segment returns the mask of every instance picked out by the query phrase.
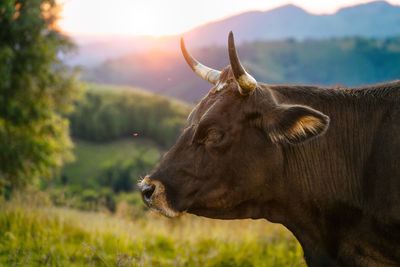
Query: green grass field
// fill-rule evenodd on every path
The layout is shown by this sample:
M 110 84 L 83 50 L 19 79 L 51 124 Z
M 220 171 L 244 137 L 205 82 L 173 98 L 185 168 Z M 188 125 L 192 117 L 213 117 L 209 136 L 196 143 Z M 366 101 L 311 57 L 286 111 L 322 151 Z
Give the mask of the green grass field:
M 206 219 L 188 215 L 175 219 L 168 219 L 148 213 L 143 217 L 133 220 L 102 213 L 83 212 L 74 210 L 50 207 L 39 207 L 31 204 L 27 207 L 25 198 L 24 204 L 12 203 L 0 203 L 0 266 L 304 266 L 301 249 L 296 240 L 283 227 L 259 220 L 223 221 Z
M 160 149 L 151 141 L 139 138 L 132 137 L 131 139 L 123 139 L 106 143 L 95 143 L 78 140 L 74 140 L 75 146 L 74 151 L 75 161 L 65 166 L 63 172 L 68 178 L 70 184 L 80 184 L 86 186 L 93 184 L 93 179 L 98 176 L 103 169 L 119 162 L 129 161 L 135 157 L 139 157 L 147 162 L 151 165 L 155 165 L 160 156 Z

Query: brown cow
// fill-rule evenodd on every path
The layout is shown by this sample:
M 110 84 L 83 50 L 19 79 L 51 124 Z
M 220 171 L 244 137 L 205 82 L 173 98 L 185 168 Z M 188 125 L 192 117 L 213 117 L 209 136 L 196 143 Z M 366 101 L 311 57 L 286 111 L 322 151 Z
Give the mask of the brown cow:
M 182 50 L 187 62 L 196 73 L 215 85 L 189 115 L 187 126 L 176 143 L 162 159 L 157 169 L 140 183 L 144 201 L 151 208 L 172 218 L 186 212 L 206 217 L 223 219 L 260 218 L 283 224 L 296 236 L 303 248 L 306 261 L 309 266 L 400 266 L 400 81 L 362 88 L 323 88 L 312 86 L 271 85 L 259 83 L 245 71 L 237 56 L 232 33 L 229 34 L 229 51 L 230 65 L 221 72 L 203 66 L 188 54 L 182 40 Z

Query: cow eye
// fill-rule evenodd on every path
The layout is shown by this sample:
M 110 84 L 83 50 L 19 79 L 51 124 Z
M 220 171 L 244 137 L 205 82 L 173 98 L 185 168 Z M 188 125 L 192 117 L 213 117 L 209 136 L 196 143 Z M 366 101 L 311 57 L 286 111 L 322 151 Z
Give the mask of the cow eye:
M 222 132 L 215 129 L 210 129 L 207 133 L 207 135 L 205 139 L 205 143 L 208 144 L 216 144 L 220 142 L 224 136 Z

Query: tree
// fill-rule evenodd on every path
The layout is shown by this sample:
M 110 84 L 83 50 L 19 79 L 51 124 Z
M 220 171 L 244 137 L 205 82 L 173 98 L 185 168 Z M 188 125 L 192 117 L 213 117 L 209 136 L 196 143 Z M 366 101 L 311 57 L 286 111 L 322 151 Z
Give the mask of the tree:
M 1 0 L 0 5 L 0 190 L 5 187 L 14 188 L 32 183 L 40 178 L 51 177 L 56 170 L 72 157 L 71 150 L 72 144 L 69 136 L 68 121 L 65 116 L 72 108 L 72 104 L 79 92 L 74 71 L 69 69 L 61 62 L 60 58 L 73 48 L 72 42 L 57 29 L 57 20 L 60 9 L 55 0 Z

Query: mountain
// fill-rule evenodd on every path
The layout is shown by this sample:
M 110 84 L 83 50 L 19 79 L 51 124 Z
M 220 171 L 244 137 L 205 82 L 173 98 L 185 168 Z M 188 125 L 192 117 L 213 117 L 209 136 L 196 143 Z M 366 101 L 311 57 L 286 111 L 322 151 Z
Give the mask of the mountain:
M 330 15 L 319 15 L 311 14 L 304 10 L 294 5 L 287 5 L 271 10 L 263 12 L 248 12 L 219 21 L 207 24 L 197 28 L 185 34 L 185 38 L 196 45 L 225 44 L 227 34 L 231 29 L 235 32 L 238 42 L 258 40 L 275 40 L 291 38 L 298 39 L 318 39 L 325 38 L 355 36 L 380 38 L 398 35 L 400 34 L 400 6 L 395 6 L 383 1 L 377 1 L 341 9 L 335 13 Z
M 250 73 L 260 82 L 275 83 L 301 83 L 325 85 L 342 85 L 351 86 L 381 82 L 400 78 L 400 37 L 380 39 L 353 38 L 348 37 L 344 38 L 313 40 L 254 41 L 244 43 L 238 46 L 240 57 Z M 153 51 L 131 54 L 113 60 L 109 60 L 95 68 L 88 69 L 83 76 L 86 80 L 103 83 L 133 85 L 142 87 L 157 93 L 178 98 L 191 102 L 197 102 L 212 86 L 196 76 L 189 68 L 178 50 L 170 51 Z M 193 55 L 206 65 L 216 69 L 221 69 L 228 64 L 228 54 L 226 46 L 214 46 L 205 48 L 190 49 Z
M 271 10 L 263 12 L 259 11 L 248 12 L 203 25 L 183 34 L 191 48 L 218 45 L 226 45 L 228 32 L 232 29 L 235 33 L 237 43 L 242 43 L 246 41 L 263 40 L 279 40 L 291 38 L 299 40 L 308 39 L 322 39 L 326 38 L 355 36 L 371 38 L 382 38 L 400 35 L 400 6 L 392 5 L 382 0 L 340 9 L 336 13 L 328 15 L 318 15 L 312 14 L 294 5 L 287 5 Z M 179 49 L 179 36 L 172 36 L 156 38 L 152 37 L 121 37 L 109 36 L 86 38 L 84 43 L 81 36 L 72 36 L 79 44 L 78 54 L 69 59 L 69 64 L 95 65 L 107 59 L 115 58 L 130 53 L 148 51 L 153 49 L 174 51 Z

